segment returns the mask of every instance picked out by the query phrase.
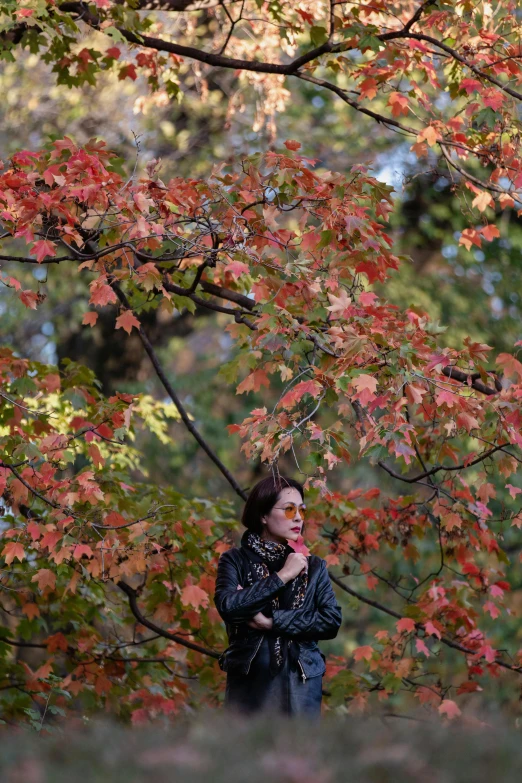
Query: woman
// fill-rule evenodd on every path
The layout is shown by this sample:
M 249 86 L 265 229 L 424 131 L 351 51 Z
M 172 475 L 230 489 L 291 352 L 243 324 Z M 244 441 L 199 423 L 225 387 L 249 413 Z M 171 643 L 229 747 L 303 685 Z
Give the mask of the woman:
M 225 622 L 230 645 L 219 659 L 220 666 L 227 674 L 225 706 L 244 712 L 269 710 L 290 714 L 320 715 L 325 658 L 317 646 L 317 639 L 335 639 L 341 623 L 341 610 L 336 600 L 328 575 L 325 561 L 314 555 L 307 556 L 296 552 L 288 545 L 288 541 L 297 541 L 302 531 L 305 510 L 303 486 L 291 478 L 270 476 L 257 483 L 251 492 L 244 508 L 242 522 L 246 529 L 241 540 L 241 546 L 222 553 L 219 560 L 214 600 L 217 610 Z

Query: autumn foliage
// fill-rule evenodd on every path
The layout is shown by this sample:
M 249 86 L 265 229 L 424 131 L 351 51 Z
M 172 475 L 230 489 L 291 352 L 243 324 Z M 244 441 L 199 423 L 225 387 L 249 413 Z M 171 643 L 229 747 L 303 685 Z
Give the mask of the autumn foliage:
M 451 349 L 438 344 L 439 327 L 415 304 L 402 311 L 372 291 L 400 267 L 387 224 L 393 205 L 391 190 L 360 164 L 340 174 L 301 154 L 299 140 L 216 167 L 207 180 L 176 177 L 164 182 L 154 161 L 141 177 L 122 178 L 105 143 L 95 140 L 82 148 L 67 136 L 40 150 L 16 152 L 0 174 L 1 258 L 11 264 L 58 265 L 63 275 L 88 281 L 91 304 L 81 323 L 95 329 L 101 308 L 118 307 L 114 328 L 138 334 L 171 403 L 120 393 L 104 398 L 91 371 L 70 362 L 54 368 L 0 349 L 0 486 L 4 506 L 1 587 L 9 622 L 0 631 L 2 710 L 13 719 L 31 718 L 31 700 L 58 710 L 104 708 L 136 722 L 181 711 L 187 704 L 219 705 L 224 682 L 216 660 L 225 643 L 224 627 L 212 603 L 216 559 L 234 542 L 235 514 L 230 500 L 192 499 L 178 486 L 160 487 L 141 469 L 140 432 L 166 438 L 168 417 L 182 420 L 238 496 L 247 495 L 191 421 L 140 320 L 141 304 L 169 313 L 198 305 L 227 315 L 236 353 L 221 371 L 239 395 L 283 388 L 274 405 L 262 405 L 228 430 L 247 458 L 274 468 L 286 454 L 307 477 L 307 547 L 326 559 L 340 596 L 351 595 L 350 611 L 365 603 L 380 612 L 384 627 L 347 655 L 329 656 L 326 708 L 365 710 L 399 692 L 451 719 L 460 713 L 460 704 L 489 678 L 521 675 L 522 653 L 515 638 L 500 650 L 495 631 L 513 612 L 510 590 L 518 564 L 508 553 L 522 523 L 516 480 L 522 442 L 522 365 L 515 356 L 469 340 Z M 521 71 L 514 3 L 341 3 L 259 4 L 254 30 L 274 18 L 286 22 L 286 38 L 271 29 L 264 49 L 237 35 L 238 19 L 219 54 L 204 57 L 198 41 L 181 44 L 149 35 L 151 22 L 121 4 L 99 0 L 79 21 L 71 4 L 41 3 L 10 11 L 5 47 L 36 42 L 65 77 L 80 83 L 114 67 L 124 79 L 143 71 L 157 94 L 159 72 L 182 72 L 187 58 L 238 71 L 240 81 L 262 75 L 263 90 L 283 89 L 283 78 L 310 81 L 407 136 L 421 158 L 437 147 L 463 193 L 471 193 L 470 222 L 458 241 L 476 247 L 499 236 L 494 211 L 515 209 L 521 182 L 517 105 Z M 342 494 L 329 488 L 330 470 L 362 460 L 380 469 L 387 488 L 367 486 Z M 32 315 L 46 296 L 44 285 L 25 288 L 12 270 L 0 278 Z M 82 24 L 105 32 L 107 50 L 73 49 Z M 13 653 L 23 647 L 40 649 L 43 661 L 36 671 Z M 240 12 L 233 3 L 211 9 L 211 15 Z M 197 38 L 197 29 L 186 22 L 181 34 Z M 137 44 L 124 56 L 119 42 Z M 268 52 L 278 62 L 259 59 Z

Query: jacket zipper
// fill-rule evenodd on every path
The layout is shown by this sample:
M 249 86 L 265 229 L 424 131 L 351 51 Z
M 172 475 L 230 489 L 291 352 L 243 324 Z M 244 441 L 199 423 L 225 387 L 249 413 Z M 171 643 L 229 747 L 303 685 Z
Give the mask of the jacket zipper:
M 263 640 L 263 635 L 261 635 L 260 638 L 259 642 L 256 649 L 249 662 L 247 670 L 245 674 L 248 674 L 250 669 L 251 664 L 260 647 Z
M 298 658 L 298 663 L 301 669 L 302 675 L 303 683 L 305 682 L 306 678 L 304 671 L 304 670 L 301 663 L 299 659 Z

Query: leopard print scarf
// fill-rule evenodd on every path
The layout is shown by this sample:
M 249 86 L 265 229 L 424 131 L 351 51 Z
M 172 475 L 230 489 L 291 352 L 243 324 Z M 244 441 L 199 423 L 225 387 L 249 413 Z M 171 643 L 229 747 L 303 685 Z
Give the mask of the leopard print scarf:
M 250 568 L 247 578 L 249 587 L 255 581 L 266 578 L 273 572 L 279 570 L 284 564 L 288 555 L 294 551 L 289 545 L 263 539 L 256 533 L 246 530 L 242 540 L 242 546 L 256 554 L 261 561 L 249 558 L 250 562 Z M 282 608 L 287 609 L 297 609 L 303 605 L 308 581 L 308 570 L 303 570 L 300 574 L 289 582 L 270 602 L 272 611 Z M 279 672 L 283 666 L 286 656 L 289 652 L 294 658 L 295 645 L 290 644 L 291 640 L 278 636 L 269 635 L 270 659 L 270 671 L 273 676 Z M 279 599 L 282 592 L 282 600 Z

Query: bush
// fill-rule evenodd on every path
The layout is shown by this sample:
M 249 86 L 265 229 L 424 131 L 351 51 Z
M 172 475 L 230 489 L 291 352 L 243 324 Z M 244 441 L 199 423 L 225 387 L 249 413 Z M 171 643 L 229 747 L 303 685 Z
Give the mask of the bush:
M 302 719 L 261 716 L 247 719 L 218 712 L 205 712 L 197 716 L 183 717 L 168 726 L 158 723 L 136 728 L 96 721 L 45 736 L 38 736 L 19 729 L 4 732 L 0 756 L 0 779 L 8 783 L 70 783 L 72 779 L 86 783 L 168 783 L 190 780 L 195 783 L 344 783 L 401 783 L 412 780 L 428 783 L 478 783 L 495 780 L 505 783 L 519 783 L 522 758 L 519 732 L 499 717 L 442 725 L 419 715 L 417 719 L 342 717 L 325 715 L 319 724 Z

